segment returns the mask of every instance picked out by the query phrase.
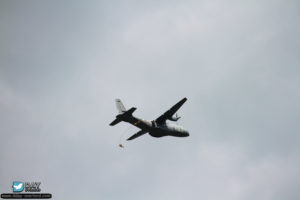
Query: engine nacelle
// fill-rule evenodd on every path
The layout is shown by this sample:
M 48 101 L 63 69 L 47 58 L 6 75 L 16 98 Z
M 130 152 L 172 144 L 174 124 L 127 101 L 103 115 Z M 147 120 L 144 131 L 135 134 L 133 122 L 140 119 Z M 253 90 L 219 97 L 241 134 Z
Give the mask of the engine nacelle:
M 176 114 L 175 118 L 174 116 L 173 116 L 169 118 L 169 120 L 174 121 L 178 121 L 181 117 Z

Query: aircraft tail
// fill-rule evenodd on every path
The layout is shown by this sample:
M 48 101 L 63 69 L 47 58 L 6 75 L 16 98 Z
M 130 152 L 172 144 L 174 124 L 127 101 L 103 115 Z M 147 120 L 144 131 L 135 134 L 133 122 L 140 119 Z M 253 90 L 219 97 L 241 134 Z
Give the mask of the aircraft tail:
M 120 99 L 116 99 L 115 102 L 116 102 L 116 106 L 120 114 L 125 112 L 126 110 L 123 104 Z
M 113 126 L 117 124 L 122 121 L 127 121 L 125 120 L 129 118 L 132 117 L 132 113 L 137 109 L 134 107 L 133 107 L 128 110 L 126 110 L 120 99 L 116 99 L 116 105 L 119 112 L 119 114 L 117 115 L 115 120 L 110 123 L 111 126 Z

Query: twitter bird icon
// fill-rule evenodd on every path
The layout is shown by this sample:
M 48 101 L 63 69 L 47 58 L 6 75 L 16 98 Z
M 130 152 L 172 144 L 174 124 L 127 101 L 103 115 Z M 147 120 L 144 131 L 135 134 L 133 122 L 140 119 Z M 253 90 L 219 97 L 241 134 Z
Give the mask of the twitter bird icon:
M 24 186 L 23 182 L 14 181 L 13 184 L 13 192 L 22 192 L 24 188 Z

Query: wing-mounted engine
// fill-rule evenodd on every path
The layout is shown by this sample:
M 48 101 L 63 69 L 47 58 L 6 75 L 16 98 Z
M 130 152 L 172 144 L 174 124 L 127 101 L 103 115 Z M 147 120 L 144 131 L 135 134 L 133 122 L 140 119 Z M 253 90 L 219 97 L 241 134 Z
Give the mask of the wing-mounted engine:
M 172 121 L 178 121 L 181 117 L 177 115 L 177 114 L 176 112 L 175 116 L 176 117 L 172 116 L 169 118 L 168 119 Z
M 153 121 L 152 119 L 151 123 L 153 128 L 157 128 L 157 124 L 154 119 Z
M 156 119 L 155 122 L 159 123 L 157 124 L 162 124 L 166 123 L 166 120 L 177 121 L 181 118 L 177 116 L 177 113 L 175 117 L 172 116 L 177 112 L 177 111 L 187 100 L 187 98 L 184 98 L 181 100 L 173 106 L 163 114 Z

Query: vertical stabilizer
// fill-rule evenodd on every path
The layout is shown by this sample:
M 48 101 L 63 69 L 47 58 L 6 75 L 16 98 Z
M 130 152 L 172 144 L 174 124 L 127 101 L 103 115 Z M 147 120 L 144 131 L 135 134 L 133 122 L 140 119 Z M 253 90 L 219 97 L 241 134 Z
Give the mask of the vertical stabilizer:
M 116 102 L 116 106 L 120 114 L 124 113 L 125 111 L 126 113 L 126 110 L 123 104 L 120 99 L 116 99 L 115 102 Z

